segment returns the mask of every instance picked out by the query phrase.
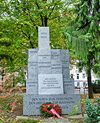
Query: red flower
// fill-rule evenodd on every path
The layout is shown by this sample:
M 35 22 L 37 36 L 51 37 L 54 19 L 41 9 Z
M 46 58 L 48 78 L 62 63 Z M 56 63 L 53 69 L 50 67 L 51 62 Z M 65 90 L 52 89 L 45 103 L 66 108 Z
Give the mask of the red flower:
M 62 111 L 60 106 L 56 104 L 50 103 L 45 103 L 40 106 L 40 111 L 42 115 L 47 117 L 50 116 L 48 117 L 55 115 L 49 110 L 54 109 L 60 116 L 62 112 Z

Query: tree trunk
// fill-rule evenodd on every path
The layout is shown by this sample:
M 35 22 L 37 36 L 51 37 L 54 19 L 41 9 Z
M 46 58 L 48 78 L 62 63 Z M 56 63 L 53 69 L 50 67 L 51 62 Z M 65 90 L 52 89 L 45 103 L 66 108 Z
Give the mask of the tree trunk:
M 47 26 L 48 24 L 48 19 L 45 15 L 44 20 L 44 26 Z
M 48 23 L 48 18 L 46 16 L 41 18 L 41 22 L 42 26 L 47 27 Z
M 88 87 L 88 96 L 89 98 L 93 98 L 93 90 L 92 85 L 91 72 L 91 62 L 90 58 L 88 58 L 88 62 L 87 71 L 87 75 Z

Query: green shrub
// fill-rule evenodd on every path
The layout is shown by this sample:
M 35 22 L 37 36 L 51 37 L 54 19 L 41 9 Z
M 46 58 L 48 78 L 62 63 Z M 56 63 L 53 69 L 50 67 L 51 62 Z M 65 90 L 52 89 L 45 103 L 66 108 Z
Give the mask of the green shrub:
M 99 120 L 100 116 L 100 99 L 98 99 L 96 104 L 93 104 L 88 98 L 86 101 L 86 111 L 88 118 L 86 121 L 86 123 L 99 123 L 100 119 Z
M 100 122 L 100 98 L 96 101 L 98 101 L 98 105 L 97 112 L 98 116 L 97 117 L 97 121 Z
M 77 103 L 77 104 L 73 106 L 71 112 L 68 114 L 71 116 L 79 114 L 80 106 L 80 102 Z
M 11 109 L 10 104 L 10 103 L 14 101 L 13 100 L 12 96 L 10 96 L 6 98 L 0 98 L 0 109 L 5 111 L 9 111 Z
M 90 118 L 88 117 L 84 119 L 84 122 L 87 123 L 92 123 Z
M 78 114 L 79 108 L 76 104 L 75 107 L 74 105 L 69 115 L 71 116 L 76 115 Z
M 2 119 L 1 121 L 0 119 L 0 123 L 3 123 Z

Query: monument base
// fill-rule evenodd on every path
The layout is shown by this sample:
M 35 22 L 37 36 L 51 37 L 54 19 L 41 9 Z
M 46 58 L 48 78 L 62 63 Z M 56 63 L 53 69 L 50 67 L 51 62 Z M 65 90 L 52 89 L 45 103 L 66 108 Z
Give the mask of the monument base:
M 36 95 L 30 94 L 26 94 L 24 95 L 23 104 L 23 115 L 29 115 L 27 116 L 34 115 L 41 115 L 40 112 L 40 106 L 44 103 L 49 102 L 60 105 L 62 109 L 62 114 L 69 114 L 72 110 L 73 106 L 77 105 L 79 103 L 80 99 L 80 95 L 78 94 L 59 94 L 55 95 L 57 94 L 53 95 Z

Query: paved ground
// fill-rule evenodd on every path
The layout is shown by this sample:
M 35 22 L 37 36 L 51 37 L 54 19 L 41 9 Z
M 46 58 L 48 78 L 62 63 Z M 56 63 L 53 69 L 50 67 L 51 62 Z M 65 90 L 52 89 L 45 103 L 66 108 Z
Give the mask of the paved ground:
M 42 123 L 70 123 L 72 122 L 68 121 L 68 119 L 51 119 L 47 120 L 49 119 L 45 119 L 40 122 Z
M 83 119 L 82 115 L 76 115 L 74 116 L 64 116 L 64 118 L 63 119 L 51 118 L 43 118 L 39 116 L 35 117 L 36 116 L 31 117 L 23 116 L 17 116 L 16 118 L 17 120 L 22 119 L 29 119 L 40 120 L 40 123 L 76 123 L 74 122 L 70 122 L 73 121 L 81 121 L 78 123 L 83 123 Z
M 29 119 L 40 120 L 40 123 L 72 123 L 69 121 L 68 120 L 67 118 L 60 119 L 54 118 L 46 118 L 48 119 L 44 118 L 46 119 L 38 118 L 33 118 L 25 117 L 19 116 L 21 117 L 17 117 L 17 121 L 19 119 Z

